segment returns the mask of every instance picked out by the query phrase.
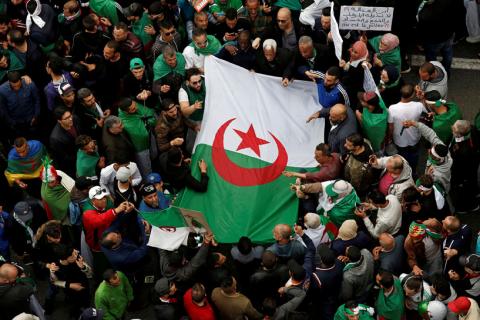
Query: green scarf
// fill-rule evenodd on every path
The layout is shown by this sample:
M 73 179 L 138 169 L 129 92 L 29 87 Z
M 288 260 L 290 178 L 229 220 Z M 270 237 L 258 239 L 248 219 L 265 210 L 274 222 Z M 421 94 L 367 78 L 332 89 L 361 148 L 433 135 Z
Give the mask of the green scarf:
M 156 59 L 154 65 L 153 64 L 154 81 L 155 81 L 162 78 L 172 72 L 175 73 L 179 74 L 183 76 L 185 75 L 185 66 L 186 62 L 184 56 L 180 53 L 176 52 L 176 58 L 177 62 L 175 67 L 173 68 L 166 63 L 164 59 L 162 54 Z
M 68 209 L 70 201 L 70 193 L 60 184 L 52 188 L 48 186 L 48 183 L 42 183 L 41 190 L 41 195 L 42 199 L 47 206 L 47 213 L 49 213 L 49 216 L 56 220 L 63 221 L 68 213 Z
M 8 68 L 4 69 L 0 69 L 0 79 L 3 83 L 3 81 L 9 71 L 15 71 L 24 69 L 25 67 L 19 58 L 14 53 L 9 50 L 7 50 L 7 54 L 9 62 Z
M 141 41 L 144 46 L 150 42 L 154 39 L 153 36 L 145 32 L 144 28 L 149 25 L 153 25 L 153 23 L 150 19 L 147 13 L 148 12 L 144 12 L 142 16 L 139 20 L 132 23 L 131 28 L 132 26 L 132 31 Z
M 123 122 L 125 131 L 127 132 L 133 143 L 135 148 L 136 152 L 140 152 L 146 150 L 150 147 L 149 132 L 150 127 L 154 127 L 156 122 L 153 110 L 149 109 L 142 105 L 137 102 L 137 111 L 133 114 L 127 113 L 122 110 L 119 110 L 119 117 Z M 146 127 L 144 121 L 141 119 L 145 117 L 150 117 L 147 121 L 148 128 Z
M 393 291 L 389 296 L 385 296 L 382 289 L 378 294 L 376 305 L 376 310 L 379 316 L 391 320 L 402 320 L 404 313 L 404 297 L 403 290 L 400 279 L 394 279 L 394 287 Z
M 207 46 L 204 48 L 198 48 L 193 41 L 191 42 L 189 46 L 193 47 L 197 55 L 203 55 L 207 56 L 208 55 L 212 55 L 218 53 L 221 48 L 221 44 L 217 38 L 211 35 L 207 35 Z
M 96 167 L 98 162 L 100 158 L 98 152 L 96 152 L 92 155 L 87 153 L 83 150 L 79 149 L 77 153 L 77 158 L 76 165 L 77 175 L 78 177 L 83 176 L 95 176 L 96 174 Z
M 387 52 L 381 53 L 379 48 L 382 36 L 383 35 L 369 39 L 369 42 L 374 49 L 376 53 L 378 58 L 382 61 L 383 65 L 392 65 L 396 67 L 400 72 L 401 68 L 401 59 L 400 50 L 399 46 Z
M 462 115 L 457 105 L 453 102 L 449 102 L 445 104 L 449 110 L 443 114 L 435 115 L 434 118 L 432 128 L 440 139 L 441 139 L 444 144 L 448 146 L 453 136 L 451 129 L 451 126 L 458 120 L 462 119 Z
M 112 24 L 112 25 L 116 25 L 119 21 L 117 10 L 116 2 L 112 0 L 90 0 L 89 2 L 89 6 L 91 9 L 93 11 L 101 17 L 105 17 L 109 19 Z
M 195 110 L 189 117 L 190 120 L 197 121 L 201 121 L 203 118 L 204 111 L 205 105 L 205 98 L 206 94 L 205 81 L 202 81 L 202 84 L 201 89 L 199 92 L 192 90 L 189 86 L 184 83 L 182 87 L 187 93 L 189 100 L 189 104 L 191 105 L 195 103 L 196 101 L 200 101 L 203 102 L 203 108 L 201 109 Z
M 384 140 L 387 130 L 387 123 L 388 113 L 385 105 L 383 101 L 380 96 L 380 106 L 382 110 L 382 113 L 371 113 L 367 108 L 363 108 L 362 117 L 362 128 L 364 134 L 371 143 L 372 147 L 375 152 L 379 151 Z
M 341 199 L 339 202 L 334 205 L 332 209 L 327 212 L 328 216 L 333 223 L 338 227 L 340 227 L 342 223 L 346 220 L 351 219 L 355 219 L 354 211 L 356 207 L 356 204 L 361 202 L 354 189 L 350 194 Z

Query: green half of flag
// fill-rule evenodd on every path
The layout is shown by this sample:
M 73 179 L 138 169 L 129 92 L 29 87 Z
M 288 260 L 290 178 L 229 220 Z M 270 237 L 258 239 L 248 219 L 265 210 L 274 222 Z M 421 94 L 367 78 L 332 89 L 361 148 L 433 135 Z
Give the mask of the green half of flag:
M 171 206 L 171 207 L 161 210 L 154 212 L 140 212 L 141 216 L 149 223 L 154 226 L 159 227 L 173 227 L 178 228 L 183 227 L 187 227 L 185 220 L 179 208 Z
M 217 240 L 222 243 L 235 243 L 243 236 L 248 236 L 253 241 L 259 243 L 273 242 L 272 230 L 277 223 L 295 224 L 298 210 L 298 200 L 293 192 L 289 189 L 289 185 L 295 182 L 295 178 L 288 178 L 282 175 L 273 181 L 262 185 L 239 187 L 228 182 L 218 174 L 212 162 L 212 146 L 201 144 L 197 145 L 192 160 L 193 165 L 201 159 L 205 159 L 208 165 L 208 174 L 209 178 L 208 189 L 206 193 L 199 193 L 186 188 L 183 193 L 177 197 L 176 205 L 180 207 L 197 210 L 203 213 Z M 230 161 L 243 168 L 262 168 L 271 164 L 265 161 L 234 152 L 226 151 Z M 200 173 L 198 167 L 194 165 L 192 174 L 199 179 Z M 303 168 L 288 167 L 284 170 L 299 171 Z

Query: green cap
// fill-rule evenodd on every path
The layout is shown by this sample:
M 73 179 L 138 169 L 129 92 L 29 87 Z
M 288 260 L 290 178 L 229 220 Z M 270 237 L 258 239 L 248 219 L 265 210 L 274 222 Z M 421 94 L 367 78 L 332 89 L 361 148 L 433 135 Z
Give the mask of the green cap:
M 143 61 L 139 58 L 134 58 L 130 60 L 130 70 L 131 70 L 144 67 L 144 65 Z
M 328 185 L 325 190 L 326 194 L 331 197 L 337 197 L 339 194 L 334 191 L 333 188 L 334 183 L 333 183 L 329 185 Z

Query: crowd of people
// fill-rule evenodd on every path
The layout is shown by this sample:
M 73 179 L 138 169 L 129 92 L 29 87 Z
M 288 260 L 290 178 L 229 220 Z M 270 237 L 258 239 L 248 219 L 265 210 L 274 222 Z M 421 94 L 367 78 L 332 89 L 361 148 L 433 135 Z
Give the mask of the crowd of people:
M 0 121 L 2 129 L 0 165 L 4 174 L 0 178 L 0 319 L 122 319 L 148 308 L 155 319 L 321 319 L 325 320 L 480 319 L 480 244 L 475 248 L 477 230 L 463 222 L 462 214 L 474 215 L 479 209 L 480 115 L 473 122 L 463 119 L 461 109 L 447 97 L 454 43 L 468 35 L 467 42 L 480 42 L 477 2 L 459 3 L 449 0 L 421 1 L 334 0 L 333 11 L 328 1 L 274 0 L 214 0 L 202 1 L 172 0 L 63 0 L 4 0 L 0 6 Z M 211 55 L 256 73 L 279 77 L 277 91 L 297 80 L 314 81 L 321 108 L 305 121 L 325 118 L 325 138 L 313 151 L 319 170 L 312 172 L 282 172 L 293 180 L 290 187 L 298 200 L 297 224 L 276 224 L 270 244 L 254 244 L 246 234 L 235 244 L 218 244 L 212 232 L 190 233 L 187 244 L 169 251 L 147 246 L 152 227 L 142 216 L 143 212 L 162 214 L 185 187 L 200 193 L 207 192 L 209 179 L 207 161 L 191 162 L 196 135 L 201 130 L 206 94 L 204 60 Z M 391 32 L 340 30 L 343 43 L 341 58 L 337 60 L 331 26 L 342 5 L 395 7 Z M 424 51 L 426 59 L 414 83 L 403 78 L 413 72 L 408 59 L 414 45 Z M 68 309 L 60 317 L 58 309 Z M 439 53 L 443 62 L 434 61 Z

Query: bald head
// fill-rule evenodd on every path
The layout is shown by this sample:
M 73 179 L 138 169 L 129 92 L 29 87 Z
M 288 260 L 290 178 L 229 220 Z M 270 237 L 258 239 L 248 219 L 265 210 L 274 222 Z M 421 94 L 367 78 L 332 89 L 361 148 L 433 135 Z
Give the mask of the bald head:
M 383 250 L 387 251 L 391 251 L 394 247 L 395 243 L 394 238 L 391 234 L 385 232 L 380 234 L 378 239 L 379 239 L 380 246 L 381 246 Z
M 293 27 L 291 15 L 291 11 L 287 8 L 280 8 L 277 14 L 277 23 L 279 28 L 283 31 L 288 31 Z
M 402 171 L 404 167 L 404 163 L 402 157 L 398 155 L 393 155 L 395 156 L 391 156 L 387 161 L 386 168 L 389 173 L 398 174 L 400 174 Z
M 329 115 L 329 119 L 332 124 L 333 125 L 337 125 L 344 121 L 347 117 L 347 108 L 345 105 L 341 104 L 336 104 L 330 108 Z
M 275 226 L 274 231 L 274 236 L 275 240 L 279 241 L 283 241 L 287 240 L 288 241 L 292 232 L 292 231 L 291 227 L 287 224 L 279 224 Z
M 4 263 L 0 268 L 0 284 L 4 284 L 13 283 L 16 279 L 18 275 L 18 269 L 13 265 L 9 263 Z
M 453 216 L 447 216 L 442 222 L 443 228 L 450 234 L 452 234 L 458 232 L 461 226 L 460 220 L 457 217 Z

